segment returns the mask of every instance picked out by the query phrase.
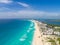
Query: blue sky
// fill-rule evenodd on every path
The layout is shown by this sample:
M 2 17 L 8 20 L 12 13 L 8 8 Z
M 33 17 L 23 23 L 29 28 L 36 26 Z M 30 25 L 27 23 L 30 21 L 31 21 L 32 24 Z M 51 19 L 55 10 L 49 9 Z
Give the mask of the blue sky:
M 52 17 L 57 18 L 59 18 L 60 14 L 60 1 L 58 0 L 0 0 L 0 18 L 37 18 L 35 17 L 40 18 L 42 17 L 43 18 L 54 18 Z

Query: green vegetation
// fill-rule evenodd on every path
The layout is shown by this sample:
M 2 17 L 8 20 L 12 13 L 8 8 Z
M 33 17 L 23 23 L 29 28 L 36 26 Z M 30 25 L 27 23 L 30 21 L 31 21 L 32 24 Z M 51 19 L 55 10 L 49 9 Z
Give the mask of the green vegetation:
M 60 32 L 60 25 L 48 24 L 47 23 L 47 27 L 51 28 L 55 31 L 56 31 Z M 55 28 L 56 27 L 58 28 Z
M 57 38 L 57 42 L 58 40 L 60 45 L 60 38 Z
M 60 28 L 55 28 L 54 31 L 56 31 L 60 32 Z
M 60 25 L 51 24 L 47 24 L 49 28 L 50 26 L 52 28 L 56 27 L 60 27 Z
M 49 38 L 48 42 L 55 42 L 55 40 L 54 40 L 50 38 Z
M 47 42 L 56 42 L 52 39 Z
M 56 45 L 57 40 L 59 45 L 60 45 L 60 38 L 55 39 L 49 38 L 46 39 L 50 39 L 46 42 L 51 42 L 52 45 Z
M 52 45 L 56 45 L 56 43 L 54 39 L 50 38 L 47 39 L 49 39 L 48 42 L 51 42 Z

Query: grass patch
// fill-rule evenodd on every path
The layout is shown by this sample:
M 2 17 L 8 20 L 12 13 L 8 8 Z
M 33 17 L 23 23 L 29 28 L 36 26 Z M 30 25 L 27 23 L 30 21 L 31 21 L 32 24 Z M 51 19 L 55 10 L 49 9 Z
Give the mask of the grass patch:
M 60 38 L 57 38 L 57 42 L 58 40 L 60 45 Z
M 51 42 L 52 45 L 56 45 L 56 43 L 54 39 L 49 38 L 48 42 Z

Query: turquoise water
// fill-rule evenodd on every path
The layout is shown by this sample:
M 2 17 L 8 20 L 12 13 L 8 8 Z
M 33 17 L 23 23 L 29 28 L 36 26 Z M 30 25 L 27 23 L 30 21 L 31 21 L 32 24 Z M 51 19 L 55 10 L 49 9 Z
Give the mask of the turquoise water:
M 7 19 L 9 20 L 6 19 L 4 20 L 0 20 L 0 45 L 31 45 L 32 43 L 33 36 L 35 28 L 34 27 L 34 23 L 28 20 L 24 20 L 12 19 Z
M 16 19 L 0 19 L 0 45 L 31 45 L 32 43 L 34 32 L 35 28 L 33 27 L 35 26 L 34 23 L 28 20 L 24 20 Z M 60 22 L 58 22 L 47 20 L 38 20 L 44 22 L 45 22 L 49 24 L 55 24 L 60 25 Z

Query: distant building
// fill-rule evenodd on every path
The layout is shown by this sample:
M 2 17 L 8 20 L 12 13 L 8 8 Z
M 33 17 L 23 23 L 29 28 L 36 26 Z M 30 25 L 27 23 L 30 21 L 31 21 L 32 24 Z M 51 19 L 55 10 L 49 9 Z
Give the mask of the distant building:
M 54 34 L 59 35 L 60 35 L 60 32 L 54 31 Z
M 54 34 L 52 33 L 54 32 L 53 29 L 47 28 L 49 29 L 42 33 L 48 35 Z

